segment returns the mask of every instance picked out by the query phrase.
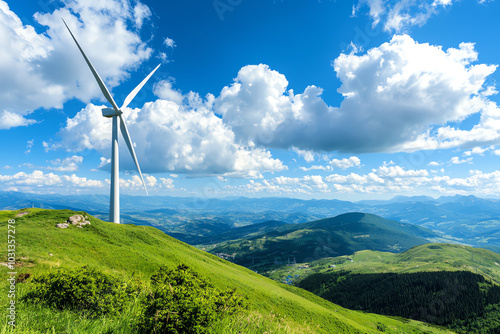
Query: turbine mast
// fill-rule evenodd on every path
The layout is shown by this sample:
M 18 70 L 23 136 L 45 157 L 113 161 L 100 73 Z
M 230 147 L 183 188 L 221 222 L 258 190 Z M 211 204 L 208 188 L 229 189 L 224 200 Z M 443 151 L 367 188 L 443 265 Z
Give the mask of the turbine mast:
M 111 168 L 111 176 L 110 199 L 110 214 L 109 221 L 119 224 L 120 222 L 120 210 L 119 187 L 119 159 L 118 136 L 118 116 L 112 116 L 112 137 Z

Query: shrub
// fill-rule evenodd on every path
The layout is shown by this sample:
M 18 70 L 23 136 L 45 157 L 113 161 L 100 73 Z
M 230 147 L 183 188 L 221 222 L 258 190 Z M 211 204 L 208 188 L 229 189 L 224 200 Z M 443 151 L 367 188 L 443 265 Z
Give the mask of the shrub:
M 108 314 L 115 314 L 122 308 L 122 304 L 126 301 L 127 295 L 120 282 L 108 275 L 93 269 L 84 267 L 74 270 L 60 270 L 56 273 L 51 273 L 37 277 L 32 280 L 31 287 L 23 300 L 36 304 L 42 304 L 60 310 L 67 310 L 74 311 L 93 318 Z
M 158 272 L 151 277 L 152 289 L 149 295 L 144 299 L 144 312 L 140 320 L 140 326 L 144 333 L 192 334 L 207 333 L 207 327 L 215 321 L 235 312 L 242 307 L 242 299 L 235 294 L 235 290 L 228 290 L 222 291 L 212 286 L 209 281 L 200 277 L 186 266 L 181 264 L 174 270 L 169 270 L 165 267 L 161 267 Z

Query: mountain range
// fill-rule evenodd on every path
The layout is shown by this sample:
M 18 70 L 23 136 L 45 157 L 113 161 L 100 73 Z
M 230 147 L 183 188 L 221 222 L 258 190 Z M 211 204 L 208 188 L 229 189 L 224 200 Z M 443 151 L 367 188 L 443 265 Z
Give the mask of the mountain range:
M 319 220 L 307 223 L 287 224 L 280 222 L 270 222 L 237 228 L 220 236 L 215 236 L 215 240 L 228 240 L 218 243 L 198 246 L 212 253 L 232 258 L 235 263 L 254 269 L 265 270 L 274 265 L 287 263 L 306 262 L 326 257 L 352 254 L 357 251 L 368 249 L 370 250 L 398 252 L 407 250 L 414 246 L 423 244 L 440 237 L 437 233 L 416 225 L 389 220 L 372 214 L 360 213 L 347 213 L 331 218 Z
M 194 244 L 198 243 L 200 238 L 208 238 L 230 231 L 235 228 L 273 220 L 294 224 L 309 222 L 350 212 L 372 213 L 385 218 L 421 226 L 437 232 L 447 239 L 469 245 L 500 251 L 500 200 L 486 199 L 470 196 L 443 196 L 436 199 L 425 196 L 397 196 L 390 200 L 353 202 L 337 200 L 307 200 L 274 197 L 266 198 L 249 198 L 243 197 L 221 198 L 176 197 L 162 196 L 133 196 L 121 195 L 123 222 L 153 226 L 181 240 Z M 63 209 L 84 210 L 102 219 L 107 219 L 109 207 L 109 197 L 105 195 L 77 195 L 71 196 L 27 194 L 16 192 L 2 192 L 0 196 L 0 209 L 19 209 L 25 207 L 34 207 L 50 209 Z

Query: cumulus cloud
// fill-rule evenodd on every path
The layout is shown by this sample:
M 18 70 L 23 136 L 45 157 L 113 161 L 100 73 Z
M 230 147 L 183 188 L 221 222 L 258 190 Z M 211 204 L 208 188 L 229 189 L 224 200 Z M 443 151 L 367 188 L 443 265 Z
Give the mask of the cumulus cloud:
M 263 64 L 246 66 L 241 69 L 233 84 L 224 87 L 217 98 L 209 93 L 204 99 L 192 92 L 184 94 L 173 88 L 172 80 L 164 80 L 155 85 L 154 92 L 160 99 L 146 104 L 140 109 L 127 109 L 124 114 L 137 147 L 140 163 L 147 172 L 166 172 L 206 175 L 221 174 L 239 176 L 260 177 L 262 171 L 279 171 L 287 168 L 279 160 L 272 157 L 267 148 L 290 148 L 310 163 L 319 152 L 339 151 L 347 153 L 412 151 L 422 149 L 491 145 L 500 140 L 498 108 L 487 98 L 496 90 L 486 84 L 487 77 L 496 70 L 496 65 L 474 64 L 478 56 L 472 43 L 463 43 L 458 47 L 445 50 L 438 46 L 418 43 L 406 35 L 400 35 L 363 55 L 342 54 L 332 64 L 342 84 L 339 91 L 345 98 L 339 107 L 328 106 L 321 97 L 322 89 L 311 85 L 298 95 L 287 89 L 288 82 L 285 76 Z M 66 125 L 59 134 L 63 140 L 51 146 L 72 150 L 96 149 L 109 159 L 111 121 L 102 118 L 100 107 L 90 104 L 73 118 L 68 119 Z M 361 165 L 359 159 L 354 156 L 343 160 L 334 159 L 326 166 L 314 166 L 303 170 L 338 168 L 343 169 Z M 470 130 L 454 129 L 450 124 L 458 124 L 473 113 L 481 113 L 481 122 Z M 126 168 L 134 169 L 130 159 L 124 158 Z M 122 144 L 122 155 L 129 156 Z
M 175 45 L 175 41 L 173 39 L 166 37 L 164 41 L 164 43 L 167 47 L 172 48 L 173 48 L 177 45 Z
M 39 108 L 62 108 L 63 103 L 72 98 L 77 98 L 87 102 L 101 95 L 98 87 L 62 22 L 61 17 L 65 19 L 99 72 L 111 89 L 128 77 L 128 73 L 149 57 L 152 51 L 141 39 L 139 30 L 143 23 L 151 14 L 148 7 L 138 2 L 133 4 L 128 0 L 116 0 L 88 1 L 76 0 L 63 2 L 62 7 L 50 13 L 35 13 L 34 20 L 47 29 L 42 33 L 37 33 L 33 26 L 25 25 L 17 15 L 11 11 L 5 1 L 0 0 L 0 77 L 10 79 L 0 82 L 0 130 L 36 123 L 33 119 L 26 118 L 30 113 Z M 113 38 L 94 38 L 97 36 L 113 36 Z
M 280 171 L 286 169 L 280 160 L 272 158 L 270 152 L 256 146 L 250 141 L 246 143 L 236 143 L 233 132 L 210 109 L 212 98 L 202 99 L 197 94 L 189 93 L 186 97 L 184 104 L 179 104 L 174 101 L 159 99 L 154 102 L 147 103 L 140 109 L 128 109 L 124 111 L 124 116 L 133 141 L 136 146 L 136 151 L 142 170 L 148 173 L 161 172 L 170 172 L 200 175 L 209 175 L 224 174 L 229 176 L 260 177 L 263 171 Z M 101 162 L 101 168 L 110 156 L 111 121 L 102 117 L 100 107 L 90 104 L 73 118 L 68 119 L 66 125 L 60 132 L 61 141 L 52 145 L 53 149 L 58 148 L 73 151 L 79 151 L 87 149 L 95 149 L 101 152 L 104 157 Z M 124 169 L 135 170 L 135 166 L 130 158 L 125 144 L 121 143 L 120 154 L 123 158 L 121 165 Z
M 65 175 L 60 175 L 52 172 L 46 173 L 40 170 L 35 170 L 31 173 L 20 172 L 10 175 L 0 175 L 0 183 L 5 190 L 9 188 L 16 191 L 33 192 L 44 192 L 42 193 L 52 192 L 62 194 L 84 193 L 107 192 L 109 188 L 110 181 L 107 179 L 103 181 L 90 179 L 85 177 L 80 177 L 75 174 Z M 176 190 L 173 179 L 167 178 L 159 178 L 149 175 L 145 175 L 146 184 L 150 192 L 155 192 L 165 190 Z M 120 178 L 120 189 L 123 191 L 143 191 L 143 186 L 142 182 L 136 174 L 128 178 Z
M 292 150 L 300 156 L 307 162 L 313 162 L 315 158 L 315 154 L 313 151 L 309 150 L 303 150 L 293 147 L 292 146 Z
M 240 186 L 226 186 L 219 190 L 218 194 L 234 193 L 245 194 L 269 194 L 294 195 L 327 193 L 338 194 L 413 194 L 418 193 L 439 195 L 462 194 L 467 195 L 474 194 L 480 196 L 500 196 L 500 170 L 488 173 L 477 170 L 472 170 L 464 177 L 451 177 L 444 174 L 444 170 L 430 172 L 424 169 L 409 169 L 396 165 L 383 165 L 363 174 L 354 173 L 344 174 L 335 173 L 324 177 L 320 176 L 290 177 L 281 176 L 260 181 L 250 180 L 247 184 Z
M 68 158 L 51 160 L 49 166 L 38 166 L 31 163 L 24 163 L 19 166 L 26 167 L 32 169 L 38 169 L 49 170 L 63 172 L 70 172 L 78 170 L 83 161 L 83 156 L 74 155 Z
M 82 163 L 83 161 L 83 157 L 81 156 L 73 155 L 73 156 L 63 159 L 56 159 L 51 161 L 52 166 L 47 167 L 47 169 L 57 171 L 67 172 L 70 171 L 77 171 L 79 167 Z
M 327 105 L 321 97 L 323 90 L 315 86 L 308 86 L 303 93 L 297 94 L 287 89 L 288 83 L 285 76 L 263 64 L 246 66 L 240 70 L 233 84 L 222 89 L 214 104 L 214 109 L 232 129 L 240 142 L 250 140 L 261 146 L 284 148 L 293 147 L 300 150 L 355 152 L 379 152 L 410 151 L 441 146 L 455 147 L 471 141 L 498 140 L 498 116 L 496 105 L 484 95 L 484 91 L 491 91 L 485 83 L 487 77 L 497 69 L 495 65 L 473 64 L 478 56 L 473 44 L 463 42 L 459 47 L 444 50 L 440 47 L 417 42 L 407 35 L 393 36 L 391 41 L 368 51 L 365 55 L 341 54 L 332 64 L 342 84 L 338 91 L 345 97 L 339 108 Z M 483 127 L 469 131 L 452 128 L 448 123 L 461 121 L 470 115 L 481 112 Z M 436 125 L 444 126 L 433 132 L 428 132 Z
M 353 15 L 355 15 L 365 7 L 369 7 L 369 15 L 373 21 L 373 25 L 381 24 L 384 30 L 390 32 L 399 32 L 407 30 L 413 26 L 422 26 L 433 16 L 437 14 L 444 8 L 451 6 L 457 0 L 426 0 L 422 1 L 412 0 L 359 0 L 357 4 L 353 7 Z M 478 0 L 477 3 L 484 3 L 486 0 Z
M 478 155 L 482 155 L 489 150 L 491 150 L 495 148 L 493 147 L 488 147 L 484 148 L 480 147 L 474 147 L 472 150 L 466 151 L 464 153 L 465 156 Z
M 333 159 L 328 163 L 335 168 L 344 169 L 346 169 L 357 166 L 356 167 L 360 166 L 361 161 L 358 157 L 354 156 L 353 156 L 349 158 L 345 158 L 341 160 L 337 159 Z
M 463 164 L 467 163 L 471 164 L 473 159 L 472 157 L 464 159 L 460 159 L 459 157 L 455 156 L 456 157 L 452 157 L 449 162 L 451 164 Z
M 46 187 L 44 186 L 52 187 L 54 186 L 65 187 L 94 188 L 100 188 L 104 187 L 104 183 L 101 181 L 88 179 L 84 177 L 79 177 L 74 174 L 70 175 L 59 175 L 52 173 L 45 173 L 39 170 L 36 170 L 31 173 L 20 172 L 13 175 L 0 175 L 0 182 L 7 186 L 19 186 L 40 187 Z
M 428 193 L 429 190 L 439 195 L 446 194 L 464 194 L 491 195 L 498 196 L 500 193 L 499 187 L 500 181 L 500 171 L 495 171 L 491 173 L 486 173 L 476 170 L 471 170 L 468 177 L 460 178 L 454 178 L 444 175 L 437 175 L 431 176 L 427 170 L 408 170 L 398 166 L 381 166 L 366 174 L 360 174 L 352 173 L 348 175 L 334 174 L 327 176 L 325 180 L 329 188 L 338 193 L 388 193 L 417 192 Z
M 246 185 L 237 188 L 238 191 L 255 194 L 260 193 L 287 194 L 287 195 L 298 194 L 302 194 L 325 193 L 329 192 L 328 187 L 321 176 L 317 175 L 308 175 L 301 178 L 281 176 L 259 182 L 252 180 Z
M 173 88 L 173 84 L 171 80 L 162 80 L 155 84 L 153 90 L 154 94 L 162 99 L 172 101 L 178 104 L 181 104 L 184 99 L 182 92 Z

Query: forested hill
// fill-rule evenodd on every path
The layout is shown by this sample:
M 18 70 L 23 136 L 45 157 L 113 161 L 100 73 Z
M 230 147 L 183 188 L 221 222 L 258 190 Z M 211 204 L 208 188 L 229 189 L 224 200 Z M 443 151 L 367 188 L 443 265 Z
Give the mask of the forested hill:
M 329 300 L 348 308 L 387 315 L 398 316 L 427 322 L 445 326 L 462 333 L 498 333 L 500 329 L 500 286 L 488 281 L 481 275 L 466 271 L 449 272 L 445 271 L 436 272 L 356 274 L 345 271 L 329 272 L 311 275 L 300 281 L 299 286 Z
M 407 250 L 414 246 L 427 243 L 429 238 L 437 238 L 437 234 L 424 228 L 387 219 L 372 214 L 360 213 L 348 213 L 331 218 L 319 220 L 307 223 L 282 225 L 270 230 L 235 240 L 223 242 L 212 248 L 206 248 L 212 253 L 222 253 L 234 255 L 234 262 L 244 266 L 265 267 L 278 263 L 287 263 L 287 261 L 305 262 L 320 258 L 351 254 L 357 251 L 366 249 L 384 251 L 399 252 Z

